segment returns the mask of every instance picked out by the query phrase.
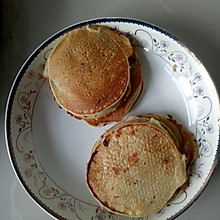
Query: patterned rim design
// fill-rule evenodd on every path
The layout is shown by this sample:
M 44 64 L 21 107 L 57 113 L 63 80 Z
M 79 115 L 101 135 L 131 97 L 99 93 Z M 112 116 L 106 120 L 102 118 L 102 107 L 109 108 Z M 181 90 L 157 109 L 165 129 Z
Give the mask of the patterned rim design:
M 10 92 L 7 104 L 5 116 L 5 134 L 9 156 L 16 175 L 25 189 L 32 198 L 36 202 L 53 217 L 60 219 L 125 219 L 128 218 L 115 215 L 70 195 L 57 186 L 48 176 L 45 172 L 38 159 L 36 154 L 32 136 L 32 119 L 35 103 L 38 97 L 39 92 L 45 80 L 42 76 L 43 69 L 48 56 L 53 46 L 62 35 L 76 28 L 89 24 L 98 24 L 107 25 L 125 32 L 129 37 L 133 37 L 137 46 L 151 52 L 155 53 L 168 63 L 173 69 L 174 78 L 179 79 L 184 79 L 184 84 L 179 83 L 185 95 L 190 90 L 190 101 L 194 102 L 197 108 L 196 127 L 196 137 L 199 144 L 199 154 L 196 162 L 193 168 L 191 179 L 191 184 L 181 197 L 169 204 L 154 215 L 144 218 L 138 219 L 172 219 L 177 217 L 189 207 L 195 201 L 205 188 L 217 163 L 219 139 L 219 99 L 214 85 L 206 69 L 198 57 L 181 41 L 170 33 L 160 28 L 142 21 L 125 18 L 100 18 L 86 21 L 70 26 L 60 31 L 52 36 L 40 45 L 30 56 L 22 66 L 15 79 Z M 189 90 L 185 91 L 186 86 Z

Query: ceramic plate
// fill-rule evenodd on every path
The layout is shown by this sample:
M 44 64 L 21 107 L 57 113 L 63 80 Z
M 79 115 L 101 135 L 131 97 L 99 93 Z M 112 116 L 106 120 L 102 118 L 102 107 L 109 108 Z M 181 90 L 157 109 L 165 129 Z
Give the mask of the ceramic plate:
M 156 112 L 170 114 L 181 123 L 195 133 L 199 146 L 199 152 L 190 177 L 190 185 L 179 198 L 168 204 L 154 215 L 144 218 L 148 220 L 174 218 L 179 215 L 191 205 L 201 193 L 205 187 L 216 165 L 219 139 L 219 99 L 214 85 L 207 70 L 197 56 L 182 42 L 170 33 L 155 26 L 144 22 L 125 18 L 103 18 L 87 21 L 70 26 L 50 37 L 33 52 L 21 68 L 13 84 L 8 100 L 6 112 L 5 128 L 8 151 L 12 165 L 19 180 L 29 195 L 46 211 L 52 216 L 59 219 L 67 219 L 120 220 L 129 218 L 110 213 L 100 208 L 87 189 L 85 182 L 85 170 L 87 161 L 94 143 L 104 131 L 114 125 L 114 123 L 104 127 L 98 128 L 92 127 L 82 121 L 76 120 L 69 115 L 56 104 L 49 88 L 48 81 L 43 78 L 42 74 L 47 59 L 53 47 L 64 34 L 76 28 L 89 24 L 97 24 L 109 26 L 114 29 L 119 29 L 132 39 L 137 48 L 144 74 L 144 92 L 142 98 L 126 116 Z

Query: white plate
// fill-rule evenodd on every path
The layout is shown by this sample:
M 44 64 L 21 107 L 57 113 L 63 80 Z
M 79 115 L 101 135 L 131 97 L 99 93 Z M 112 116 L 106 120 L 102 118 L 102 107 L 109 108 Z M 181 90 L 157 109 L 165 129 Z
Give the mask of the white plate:
M 21 68 L 14 82 L 8 99 L 5 123 L 5 131 L 9 155 L 16 174 L 27 192 L 41 207 L 54 217 L 60 219 L 128 219 L 125 217 L 114 215 L 100 208 L 87 189 L 85 182 L 85 170 L 92 146 L 103 132 L 115 123 L 99 128 L 92 127 L 82 121 L 76 120 L 58 107 L 55 103 L 47 81 L 41 76 L 47 58 L 55 44 L 63 34 L 76 28 L 89 24 L 95 24 L 106 25 L 124 32 L 136 43 L 143 70 L 145 83 L 144 93 L 138 104 L 127 115 L 132 115 L 156 112 L 170 114 L 181 123 L 195 133 L 199 146 L 199 153 L 193 168 L 189 186 L 181 196 L 155 214 L 143 219 L 160 219 L 173 218 L 179 215 L 191 205 L 201 193 L 205 187 L 216 165 L 219 139 L 219 99 L 214 85 L 206 69 L 198 58 L 184 43 L 168 32 L 148 23 L 131 19 L 121 18 L 102 18 L 87 21 L 70 26 L 60 31 L 48 39 L 34 51 Z

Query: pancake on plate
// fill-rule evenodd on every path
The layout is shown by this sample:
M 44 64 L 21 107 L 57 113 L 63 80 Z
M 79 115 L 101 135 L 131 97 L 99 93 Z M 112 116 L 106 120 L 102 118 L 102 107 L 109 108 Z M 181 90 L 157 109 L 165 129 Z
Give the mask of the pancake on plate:
M 127 119 L 118 123 L 103 134 L 95 144 L 92 150 L 90 158 L 87 164 L 86 179 L 87 185 L 91 193 L 100 204 L 108 210 L 114 213 L 134 217 L 146 217 L 158 211 L 172 199 L 174 198 L 186 189 L 192 164 L 197 156 L 197 151 L 198 147 L 193 134 L 177 122 L 170 116 L 159 114 L 151 114 L 149 115 L 131 116 Z
M 76 118 L 85 120 L 90 124 L 96 126 L 104 125 L 113 121 L 121 121 L 133 105 L 140 97 L 143 89 L 143 79 L 141 66 L 136 53 L 135 48 L 127 37 L 123 33 L 104 26 L 91 25 L 85 27 L 79 28 L 68 33 L 59 41 L 52 51 L 47 61 L 44 76 L 48 78 L 51 89 L 57 103 L 70 114 Z

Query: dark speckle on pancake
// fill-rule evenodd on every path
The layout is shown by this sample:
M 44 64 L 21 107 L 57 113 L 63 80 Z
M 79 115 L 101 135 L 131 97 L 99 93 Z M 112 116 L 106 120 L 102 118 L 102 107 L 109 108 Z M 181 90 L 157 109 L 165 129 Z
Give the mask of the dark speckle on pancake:
M 106 147 L 108 147 L 108 142 L 105 138 L 103 141 L 103 145 Z

